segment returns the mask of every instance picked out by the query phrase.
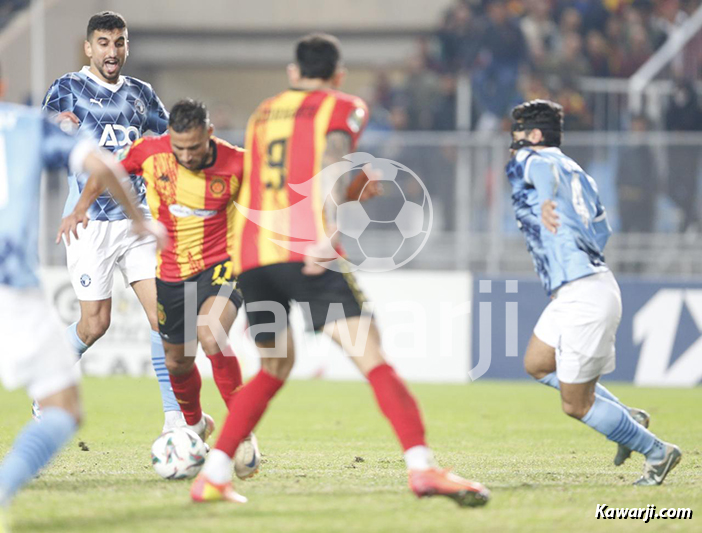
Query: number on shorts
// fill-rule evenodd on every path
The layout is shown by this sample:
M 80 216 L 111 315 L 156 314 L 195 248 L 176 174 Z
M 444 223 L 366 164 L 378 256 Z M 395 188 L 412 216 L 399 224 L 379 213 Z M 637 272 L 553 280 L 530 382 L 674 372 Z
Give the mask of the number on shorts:
M 214 269 L 212 278 L 213 282 L 218 281 L 221 283 L 231 280 L 233 272 L 233 261 L 228 261 L 216 265 Z

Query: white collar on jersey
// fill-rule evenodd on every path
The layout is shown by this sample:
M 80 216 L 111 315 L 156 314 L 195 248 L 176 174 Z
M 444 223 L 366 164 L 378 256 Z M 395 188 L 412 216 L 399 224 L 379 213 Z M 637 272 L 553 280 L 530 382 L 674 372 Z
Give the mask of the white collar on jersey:
M 562 149 L 561 151 L 560 147 L 547 147 L 540 150 L 541 151 L 548 153 L 562 153 Z
M 117 92 L 121 88 L 125 81 L 125 77 L 120 75 L 118 82 L 115 84 L 106 83 L 91 72 L 89 66 L 85 66 L 79 71 L 89 78 L 94 81 L 101 86 L 113 92 Z

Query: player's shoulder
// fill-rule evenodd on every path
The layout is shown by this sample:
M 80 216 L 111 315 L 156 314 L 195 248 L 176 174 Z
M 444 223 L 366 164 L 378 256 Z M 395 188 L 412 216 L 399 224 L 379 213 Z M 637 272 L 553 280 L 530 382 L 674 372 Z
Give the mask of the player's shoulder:
M 149 151 L 154 153 L 171 152 L 170 136 L 167 132 L 161 135 L 150 135 L 141 137 L 132 143 L 132 148 L 141 147 L 140 149 Z
M 150 97 L 155 95 L 155 91 L 150 83 L 134 77 L 128 76 L 123 76 L 125 86 L 134 89 L 141 91 L 145 97 Z
M 231 144 L 223 139 L 213 136 L 212 139 L 217 148 L 217 159 L 215 165 L 215 171 L 222 171 L 226 174 L 234 173 L 239 175 L 243 162 L 245 150 L 242 148 Z
M 367 109 L 368 107 L 365 101 L 361 97 L 347 93 L 337 90 L 331 90 L 330 94 L 334 96 L 337 101 L 337 105 L 344 106 L 351 108 L 360 108 Z
M 172 152 L 170 141 L 170 137 L 167 133 L 157 136 L 145 136 L 136 140 L 118 154 L 118 159 L 124 159 L 129 154 L 140 157 L 143 161 L 152 156 L 159 154 Z

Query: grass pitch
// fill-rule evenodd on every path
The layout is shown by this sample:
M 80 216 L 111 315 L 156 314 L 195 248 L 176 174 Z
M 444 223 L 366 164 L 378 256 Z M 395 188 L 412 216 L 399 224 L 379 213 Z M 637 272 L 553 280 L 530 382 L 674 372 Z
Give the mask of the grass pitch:
M 648 410 L 652 416 L 651 429 L 664 439 L 680 444 L 684 459 L 662 487 L 631 487 L 641 471 L 642 457 L 637 455 L 618 469 L 611 464 L 616 445 L 561 413 L 556 391 L 531 382 L 479 382 L 469 386 L 421 385 L 411 386 L 423 406 L 429 439 L 441 464 L 491 487 L 494 499 L 483 509 L 460 509 L 447 499 L 416 500 L 407 489 L 404 464 L 397 444 L 364 383 L 291 382 L 281 391 L 256 432 L 265 458 L 259 476 L 235 486 L 251 500 L 246 506 L 190 504 L 187 481 L 164 481 L 157 477 L 150 465 L 150 444 L 160 431 L 162 419 L 156 381 L 146 379 L 94 379 L 84 381 L 86 424 L 67 450 L 16 499 L 11 510 L 13 532 L 147 532 L 174 531 L 221 532 L 328 532 L 591 531 L 700 531 L 702 526 L 702 423 L 701 419 L 702 389 L 640 389 L 618 384 L 610 387 L 625 403 Z M 595 520 L 596 504 L 614 507 L 689 507 L 694 511 L 692 520 Z M 24 393 L 1 393 L 0 453 L 6 453 L 15 434 L 30 417 L 30 404 Z M 221 423 L 225 410 L 212 381 L 203 384 L 203 407 Z

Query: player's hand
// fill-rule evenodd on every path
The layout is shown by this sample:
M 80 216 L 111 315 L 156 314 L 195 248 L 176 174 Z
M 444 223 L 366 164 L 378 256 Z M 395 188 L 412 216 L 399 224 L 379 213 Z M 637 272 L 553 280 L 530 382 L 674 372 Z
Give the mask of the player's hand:
M 384 192 L 383 184 L 379 181 L 382 177 L 382 170 L 374 169 L 370 164 L 366 164 L 362 169 L 363 172 L 359 173 L 352 181 L 349 185 L 346 192 L 346 199 L 349 201 L 366 201 L 374 197 L 382 195 Z
M 552 200 L 545 200 L 542 205 L 541 221 L 547 230 L 555 234 L 557 233 L 557 228 L 560 226 L 559 217 L 555 210 L 558 205 Z
M 132 232 L 141 237 L 155 237 L 158 249 L 161 250 L 165 248 L 168 244 L 168 237 L 165 228 L 159 223 L 155 221 L 141 219 L 143 220 L 134 220 L 132 223 Z
M 89 220 L 87 213 L 88 212 L 74 211 L 70 214 L 62 219 L 56 238 L 56 244 L 60 243 L 64 236 L 67 244 L 70 245 L 71 235 L 72 233 L 77 241 L 79 239 L 78 232 L 78 227 L 82 225 L 83 229 L 87 227 Z
M 61 126 L 67 124 L 67 130 L 74 129 L 80 125 L 80 119 L 73 113 L 69 111 L 65 111 L 56 115 L 55 122 Z

